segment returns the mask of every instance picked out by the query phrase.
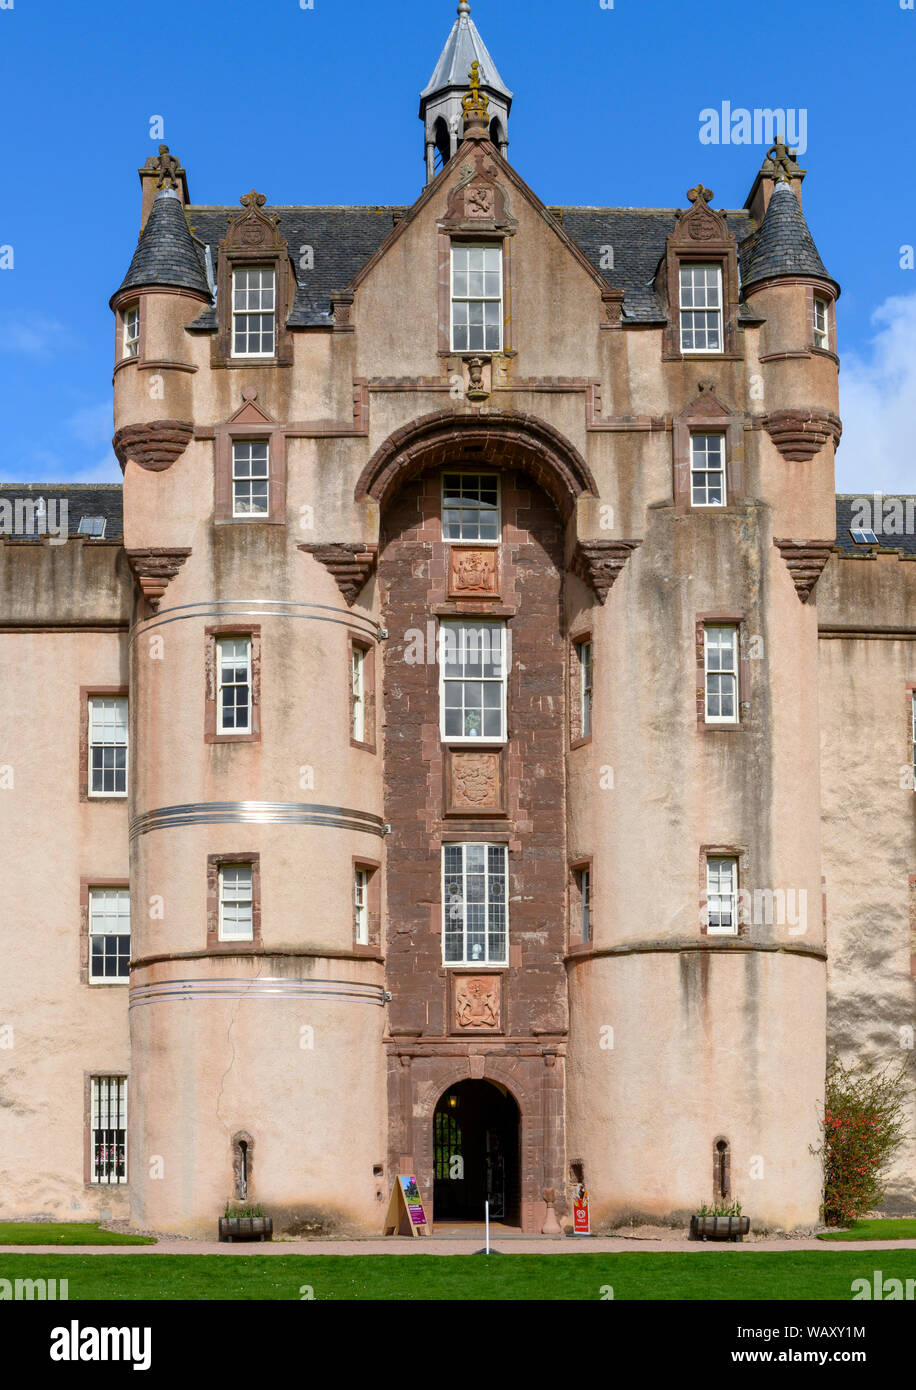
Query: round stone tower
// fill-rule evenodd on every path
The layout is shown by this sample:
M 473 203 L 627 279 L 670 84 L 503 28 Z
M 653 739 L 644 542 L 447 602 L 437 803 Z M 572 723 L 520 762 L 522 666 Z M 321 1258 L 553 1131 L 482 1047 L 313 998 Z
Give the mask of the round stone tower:
M 835 537 L 833 452 L 840 433 L 833 305 L 839 289 L 823 269 L 777 149 L 755 220 L 741 246 L 742 282 L 738 293 L 736 236 L 702 188 L 668 240 L 668 329 L 665 394 L 676 406 L 670 435 L 643 435 L 636 469 L 618 446 L 617 471 L 645 492 L 645 532 L 603 607 L 587 616 L 583 597 L 571 594 L 570 631 L 587 630 L 594 649 L 592 743 L 569 753 L 570 851 L 590 851 L 595 940 L 570 952 L 569 1155 L 573 1172 L 591 1192 L 597 1227 L 628 1219 L 681 1220 L 704 1204 L 740 1202 L 755 1225 L 788 1228 L 816 1223 L 820 1199 L 819 1127 L 825 1068 L 826 959 L 821 880 L 816 584 Z M 700 264 L 721 275 L 722 311 L 718 356 L 681 352 L 676 295 L 681 267 Z M 647 373 L 639 409 L 647 416 L 665 412 Z
M 125 545 L 137 583 L 131 637 L 129 774 L 132 932 L 129 1158 L 133 1220 L 141 1227 L 212 1235 L 226 1205 L 263 1207 L 280 1231 L 380 1230 L 387 1190 L 382 1039 L 384 1008 L 378 908 L 384 832 L 375 730 L 375 654 L 379 637 L 371 582 L 372 550 L 310 547 L 317 535 L 354 534 L 351 516 L 338 517 L 323 440 L 286 422 L 333 417 L 338 402 L 326 400 L 286 327 L 296 283 L 285 242 L 258 194 L 248 195 L 217 249 L 191 233 L 183 173 L 167 150 L 140 172 L 150 213 L 127 277 L 112 301 L 119 323 L 115 392 L 116 448 L 124 468 Z

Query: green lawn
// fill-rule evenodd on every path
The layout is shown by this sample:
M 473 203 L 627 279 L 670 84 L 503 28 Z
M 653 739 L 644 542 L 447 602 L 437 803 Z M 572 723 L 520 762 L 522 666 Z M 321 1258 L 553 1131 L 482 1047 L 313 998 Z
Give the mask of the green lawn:
M 156 1243 L 153 1238 L 109 1232 L 101 1229 L 97 1223 L 82 1223 L 0 1222 L 0 1245 L 147 1245 Z
M 70 1300 L 299 1300 L 308 1285 L 317 1300 L 427 1301 L 432 1300 L 600 1300 L 609 1284 L 616 1300 L 850 1300 L 852 1279 L 871 1278 L 878 1268 L 886 1279 L 916 1277 L 916 1252 L 900 1250 L 868 1252 L 824 1251 L 786 1253 L 714 1252 L 686 1254 L 646 1253 L 553 1255 L 439 1256 L 358 1256 L 28 1255 L 0 1255 L 0 1279 L 68 1279 Z
M 893 1240 L 916 1239 L 916 1218 L 899 1218 L 897 1219 L 879 1219 L 867 1220 L 856 1223 L 849 1229 L 820 1234 L 819 1239 L 829 1241 L 882 1240 Z

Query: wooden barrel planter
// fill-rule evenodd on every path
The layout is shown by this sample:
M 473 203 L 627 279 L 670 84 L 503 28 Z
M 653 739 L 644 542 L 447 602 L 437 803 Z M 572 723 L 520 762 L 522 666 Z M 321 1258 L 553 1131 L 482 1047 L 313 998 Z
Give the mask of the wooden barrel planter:
M 690 1222 L 690 1239 L 697 1240 L 740 1241 L 750 1232 L 750 1218 L 745 1216 L 734 1217 L 714 1216 L 701 1216 L 693 1215 Z
M 219 1242 L 248 1241 L 263 1241 L 272 1239 L 272 1218 L 268 1217 L 224 1217 L 219 1219 Z

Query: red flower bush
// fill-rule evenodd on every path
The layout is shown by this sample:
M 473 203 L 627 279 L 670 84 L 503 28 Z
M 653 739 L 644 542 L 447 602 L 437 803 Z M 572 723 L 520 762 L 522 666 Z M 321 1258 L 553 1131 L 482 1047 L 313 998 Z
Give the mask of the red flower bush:
M 835 1055 L 828 1064 L 823 1124 L 824 1193 L 823 1216 L 826 1225 L 848 1225 L 862 1218 L 881 1203 L 889 1162 L 902 1142 L 904 1126 L 903 1109 L 909 1090 L 905 1064 L 876 1071 L 867 1066 L 847 1068 Z

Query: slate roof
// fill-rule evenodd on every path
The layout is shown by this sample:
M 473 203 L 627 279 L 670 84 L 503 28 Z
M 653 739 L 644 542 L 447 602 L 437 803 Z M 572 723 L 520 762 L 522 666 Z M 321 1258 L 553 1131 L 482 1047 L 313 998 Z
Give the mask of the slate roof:
M 378 249 L 395 224 L 395 218 L 408 210 L 406 206 L 341 206 L 287 207 L 264 208 L 266 214 L 279 216 L 278 232 L 288 243 L 290 254 L 297 269 L 298 286 L 288 323 L 291 327 L 326 326 L 330 323 L 330 296 L 333 291 L 342 290 Z M 238 216 L 238 209 L 230 207 L 192 206 L 187 209 L 188 220 L 197 240 L 210 246 L 215 267 L 218 259 L 217 244 L 225 236 L 229 218 Z M 202 331 L 217 328 L 216 309 L 206 311 L 188 327 Z M 302 269 L 306 246 L 313 249 L 314 269 Z
M 120 290 L 150 286 L 168 286 L 191 289 L 210 295 L 202 249 L 196 245 L 187 224 L 179 196 L 175 190 L 166 187 L 157 194 Z
M 761 226 L 742 252 L 742 277 L 744 286 L 776 276 L 791 275 L 807 275 L 830 279 L 818 252 L 795 193 L 787 182 L 779 182 L 775 186 Z
M 62 504 L 66 502 L 67 533 L 70 538 L 79 535 L 79 522 L 84 517 L 104 517 L 106 521 L 104 541 L 123 541 L 123 508 L 121 484 L 49 484 L 41 483 L 19 484 L 0 484 L 0 503 L 9 502 L 13 507 L 10 523 L 14 529 L 17 523 L 15 502 L 30 501 L 35 508 L 42 499 L 45 503 L 45 516 L 51 523 L 51 534 L 57 534 L 62 518 Z M 0 504 L 0 539 L 14 541 L 35 541 L 49 529 L 36 520 L 35 530 L 30 534 L 7 534 L 3 527 L 7 524 L 8 509 Z M 38 516 L 37 510 L 20 508 L 20 524 L 30 516 Z
M 653 286 L 658 266 L 665 254 L 666 240 L 676 225 L 677 211 L 668 209 L 598 208 L 565 207 L 555 210 L 562 213 L 562 227 L 609 283 L 625 290 L 623 322 L 663 323 L 667 321 L 667 310 Z M 739 244 L 748 238 L 753 226 L 746 210 L 726 213 L 727 225 Z M 609 246 L 613 249 L 614 268 L 602 269 L 602 249 Z M 753 314 L 741 312 L 738 321 L 759 321 Z
M 331 292 L 343 289 L 378 249 L 399 218 L 410 210 L 406 205 L 375 206 L 277 206 L 263 209 L 269 215 L 279 215 L 278 231 L 287 241 L 297 271 L 298 287 L 287 323 L 291 327 L 328 326 L 331 321 Z M 658 265 L 665 253 L 666 240 L 676 223 L 677 211 L 664 209 L 565 207 L 552 210 L 561 214 L 563 229 L 585 254 L 609 285 L 625 288 L 624 322 L 653 324 L 667 321 L 666 309 L 652 285 Z M 238 215 L 234 207 L 192 206 L 187 209 L 188 221 L 196 239 L 210 247 L 214 265 L 217 261 L 217 244 L 225 235 L 229 218 Z M 727 224 L 739 243 L 746 240 L 754 227 L 746 210 L 726 213 Z M 188 327 L 195 331 L 216 331 L 217 309 L 208 308 Z M 303 247 L 313 248 L 314 268 L 302 269 Z M 602 268 L 603 247 L 613 247 L 613 268 Z M 759 322 L 759 318 L 742 306 L 738 322 Z
M 460 4 L 458 15 L 431 79 L 421 94 L 421 105 L 425 98 L 450 88 L 468 89 L 468 80 L 472 62 L 478 61 L 480 85 L 500 94 L 511 103 L 512 93 L 505 85 L 488 50 L 471 16 L 467 4 Z
M 888 494 L 885 498 L 885 512 L 881 530 L 876 529 L 878 520 L 873 509 L 871 513 L 878 542 L 877 546 L 857 544 L 849 534 L 854 524 L 862 524 L 862 500 L 868 500 L 874 506 L 874 496 L 864 490 L 858 494 L 838 494 L 836 498 L 836 545 L 843 553 L 864 555 L 877 549 L 899 551 L 916 558 L 916 527 L 912 526 L 916 514 L 916 495 Z M 889 529 L 893 523 L 887 504 L 899 499 L 903 504 L 903 525 L 910 521 L 911 529 L 909 534 L 894 535 Z

